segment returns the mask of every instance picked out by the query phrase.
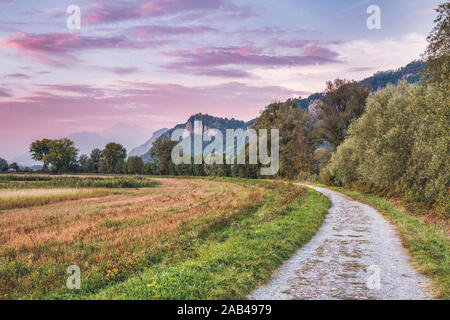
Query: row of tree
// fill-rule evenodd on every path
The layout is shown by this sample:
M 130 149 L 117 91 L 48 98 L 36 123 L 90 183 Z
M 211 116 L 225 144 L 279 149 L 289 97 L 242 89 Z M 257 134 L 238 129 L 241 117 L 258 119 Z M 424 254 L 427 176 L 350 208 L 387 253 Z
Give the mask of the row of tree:
M 77 159 L 78 150 L 70 139 L 64 138 L 55 140 L 46 139 L 38 140 L 32 143 L 30 147 L 30 151 L 33 159 L 43 162 L 43 170 L 48 170 L 50 165 L 50 170 L 55 173 L 70 172 L 99 173 L 142 173 L 144 165 L 141 157 L 131 157 L 126 161 L 126 149 L 120 144 L 112 142 L 107 144 L 103 150 L 96 148 L 91 151 L 90 156 L 86 155 L 82 155 Z
M 8 162 L 4 159 L 0 158 L 0 172 L 5 172 L 11 169 L 15 171 L 19 171 L 19 167 L 17 163 L 15 162 L 8 164 Z

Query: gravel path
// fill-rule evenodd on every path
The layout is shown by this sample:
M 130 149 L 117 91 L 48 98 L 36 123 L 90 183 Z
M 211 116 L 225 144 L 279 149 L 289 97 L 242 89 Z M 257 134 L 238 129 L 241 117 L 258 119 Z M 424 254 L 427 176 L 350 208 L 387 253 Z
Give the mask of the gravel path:
M 430 299 L 425 293 L 425 289 L 428 285 L 428 279 L 418 274 L 409 264 L 409 258 L 402 246 L 399 237 L 392 227 L 376 210 L 369 206 L 353 200 L 340 193 L 323 188 L 306 185 L 326 195 L 333 203 L 323 225 L 313 239 L 286 262 L 282 266 L 268 284 L 259 288 L 247 298 L 252 299 L 280 299 L 284 300 L 295 299 Z

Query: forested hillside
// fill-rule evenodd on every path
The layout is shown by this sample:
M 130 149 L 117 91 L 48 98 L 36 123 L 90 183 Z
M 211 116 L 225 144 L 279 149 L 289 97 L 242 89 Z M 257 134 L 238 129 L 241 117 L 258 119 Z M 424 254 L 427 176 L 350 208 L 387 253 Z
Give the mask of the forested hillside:
M 172 134 L 175 130 L 180 129 L 185 129 L 193 133 L 195 121 L 201 121 L 203 126 L 203 132 L 211 128 L 219 130 L 225 136 L 226 129 L 247 129 L 253 124 L 254 120 L 248 122 L 237 120 L 233 118 L 232 119 L 216 117 L 207 114 L 197 113 L 199 114 L 192 115 L 185 123 L 177 125 L 171 129 L 164 132 L 159 138 L 165 140 L 170 140 Z M 151 153 L 151 148 L 145 153 L 141 157 L 145 163 L 154 161 L 150 155 Z

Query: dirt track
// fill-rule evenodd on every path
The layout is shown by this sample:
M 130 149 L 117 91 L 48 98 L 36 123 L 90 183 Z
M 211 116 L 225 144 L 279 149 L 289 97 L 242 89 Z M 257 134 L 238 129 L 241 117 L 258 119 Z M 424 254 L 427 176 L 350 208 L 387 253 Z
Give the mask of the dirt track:
M 391 225 L 372 207 L 350 199 L 342 194 L 323 188 L 312 186 L 307 186 L 322 193 L 330 199 L 333 205 L 322 227 L 313 239 L 286 262 L 277 272 L 268 284 L 258 289 L 250 295 L 248 299 L 430 299 L 425 292 L 425 288 L 429 285 L 428 279 L 418 274 L 409 263 L 409 257 L 403 248 L 400 239 Z

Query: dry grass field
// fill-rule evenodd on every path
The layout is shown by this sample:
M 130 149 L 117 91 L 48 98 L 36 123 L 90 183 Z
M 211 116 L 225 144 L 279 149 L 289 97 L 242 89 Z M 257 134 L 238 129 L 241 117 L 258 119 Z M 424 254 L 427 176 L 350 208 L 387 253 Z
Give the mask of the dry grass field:
M 255 206 L 262 201 L 263 194 L 257 187 L 248 187 L 228 182 L 217 182 L 195 179 L 158 179 L 161 185 L 151 188 L 109 189 L 46 189 L 2 190 L 0 197 L 0 208 L 4 209 L 0 215 L 0 296 L 6 298 L 42 295 L 64 285 L 65 274 L 64 270 L 68 265 L 76 264 L 83 268 L 85 277 L 95 283 L 103 280 L 118 279 L 130 272 L 153 252 L 180 227 L 197 222 L 205 224 L 230 219 L 247 208 Z
M 92 197 L 97 197 L 104 196 L 113 192 L 106 189 L 86 189 L 64 188 L 62 189 L 12 189 L 2 190 L 0 194 L 0 210 L 7 209 L 20 208 L 32 206 L 38 206 L 66 200 L 73 200 Z

